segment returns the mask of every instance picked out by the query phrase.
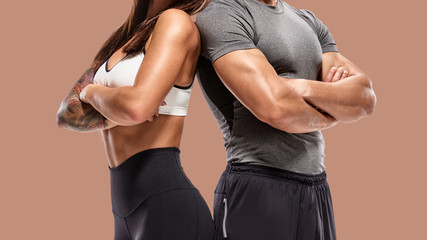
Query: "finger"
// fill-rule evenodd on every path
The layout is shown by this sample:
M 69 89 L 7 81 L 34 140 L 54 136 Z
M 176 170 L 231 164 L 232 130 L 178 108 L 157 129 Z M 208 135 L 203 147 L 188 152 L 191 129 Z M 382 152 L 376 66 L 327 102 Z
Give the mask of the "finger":
M 332 67 L 329 71 L 324 81 L 325 82 L 331 82 L 333 77 L 335 74 L 337 70 L 337 68 L 336 67 Z
M 344 79 L 344 78 L 348 77 L 349 73 L 348 70 L 344 70 L 343 74 L 340 80 Z
M 341 66 L 336 72 L 333 78 L 332 77 L 332 82 L 335 82 L 340 80 L 342 75 L 343 75 L 344 71 L 344 70 Z
M 161 106 L 163 106 L 167 105 L 165 101 L 162 101 Z

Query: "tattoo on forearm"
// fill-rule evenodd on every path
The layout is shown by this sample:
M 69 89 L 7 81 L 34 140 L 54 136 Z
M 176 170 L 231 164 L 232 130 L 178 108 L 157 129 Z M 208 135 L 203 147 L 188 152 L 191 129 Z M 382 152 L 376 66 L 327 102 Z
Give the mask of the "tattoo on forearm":
M 81 91 L 85 86 L 89 84 L 93 84 L 94 70 L 95 69 L 91 68 L 86 71 L 81 77 L 74 85 L 63 101 L 57 115 L 58 119 L 58 124 L 67 128 L 77 131 L 92 131 L 97 130 L 104 129 L 108 127 L 107 119 L 101 114 L 97 111 L 89 104 L 84 103 L 80 101 L 79 95 Z

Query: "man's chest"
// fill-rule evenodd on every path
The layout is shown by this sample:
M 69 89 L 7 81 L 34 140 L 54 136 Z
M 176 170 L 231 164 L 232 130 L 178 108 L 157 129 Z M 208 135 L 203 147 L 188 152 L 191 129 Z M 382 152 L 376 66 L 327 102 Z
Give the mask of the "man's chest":
M 263 16 L 255 16 L 255 46 L 262 51 L 270 63 L 274 68 L 278 74 L 284 77 L 297 78 L 316 79 L 322 60 L 322 52 L 320 44 L 316 34 L 310 25 L 306 21 L 296 14 L 292 13 L 275 15 L 269 17 Z

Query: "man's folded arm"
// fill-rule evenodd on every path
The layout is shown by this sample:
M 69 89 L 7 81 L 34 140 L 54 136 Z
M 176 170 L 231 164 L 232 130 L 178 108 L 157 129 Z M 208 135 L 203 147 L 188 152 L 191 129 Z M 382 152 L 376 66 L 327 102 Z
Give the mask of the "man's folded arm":
M 291 84 L 295 79 L 288 79 L 278 76 L 276 72 L 264 55 L 258 48 L 244 50 L 238 50 L 225 54 L 214 61 L 213 65 L 218 75 L 225 85 L 245 107 L 249 109 L 258 119 L 280 130 L 292 133 L 303 133 L 316 131 L 325 129 L 333 126 L 338 122 L 328 114 L 319 112 L 294 89 Z
M 348 71 L 348 77 L 338 81 L 329 82 L 321 81 L 307 81 L 293 82 L 294 86 L 300 93 L 306 101 L 323 110 L 339 121 L 344 122 L 353 122 L 358 120 L 363 117 L 370 115 L 373 111 L 376 103 L 376 97 L 372 87 L 371 79 L 364 73 L 353 63 L 339 53 L 335 52 L 323 53 L 322 72 L 322 79 L 325 79 L 329 69 L 333 67 L 337 68 L 341 67 Z

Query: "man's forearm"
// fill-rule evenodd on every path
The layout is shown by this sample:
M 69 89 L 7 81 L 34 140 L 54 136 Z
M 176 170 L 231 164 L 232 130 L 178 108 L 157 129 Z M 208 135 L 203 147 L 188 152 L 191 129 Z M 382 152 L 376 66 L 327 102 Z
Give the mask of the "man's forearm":
M 276 87 L 273 96 L 275 96 L 272 105 L 269 109 L 270 113 L 266 113 L 267 119 L 259 119 L 278 129 L 291 133 L 304 133 L 322 130 L 335 126 L 338 122 L 326 112 L 322 112 L 317 109 L 308 102 L 300 95 L 290 87 L 292 82 L 298 80 L 290 79 L 283 80 L 285 79 L 278 77 L 280 81 L 276 81 Z
M 80 101 L 79 95 L 82 89 L 87 85 L 93 83 L 94 70 L 89 68 L 82 76 L 73 86 L 63 101 L 57 113 L 57 122 L 58 126 L 75 131 L 82 132 L 89 132 L 106 129 L 116 126 L 116 125 L 107 119 L 101 114 L 94 109 L 91 105 L 84 103 Z
M 305 85 L 306 91 L 303 91 L 303 97 L 307 102 L 326 112 L 339 121 L 346 122 L 353 122 L 372 113 L 375 105 L 376 99 L 374 92 L 373 92 L 370 80 L 365 74 L 359 74 L 340 80 L 341 81 L 326 83 L 328 82 L 313 81 L 305 80 Z
M 287 110 L 287 114 L 280 118 L 272 119 L 267 123 L 270 125 L 278 129 L 291 133 L 305 133 L 323 130 L 335 126 L 338 122 L 332 117 L 318 111 L 310 106 L 307 107 L 296 109 L 293 111 Z

